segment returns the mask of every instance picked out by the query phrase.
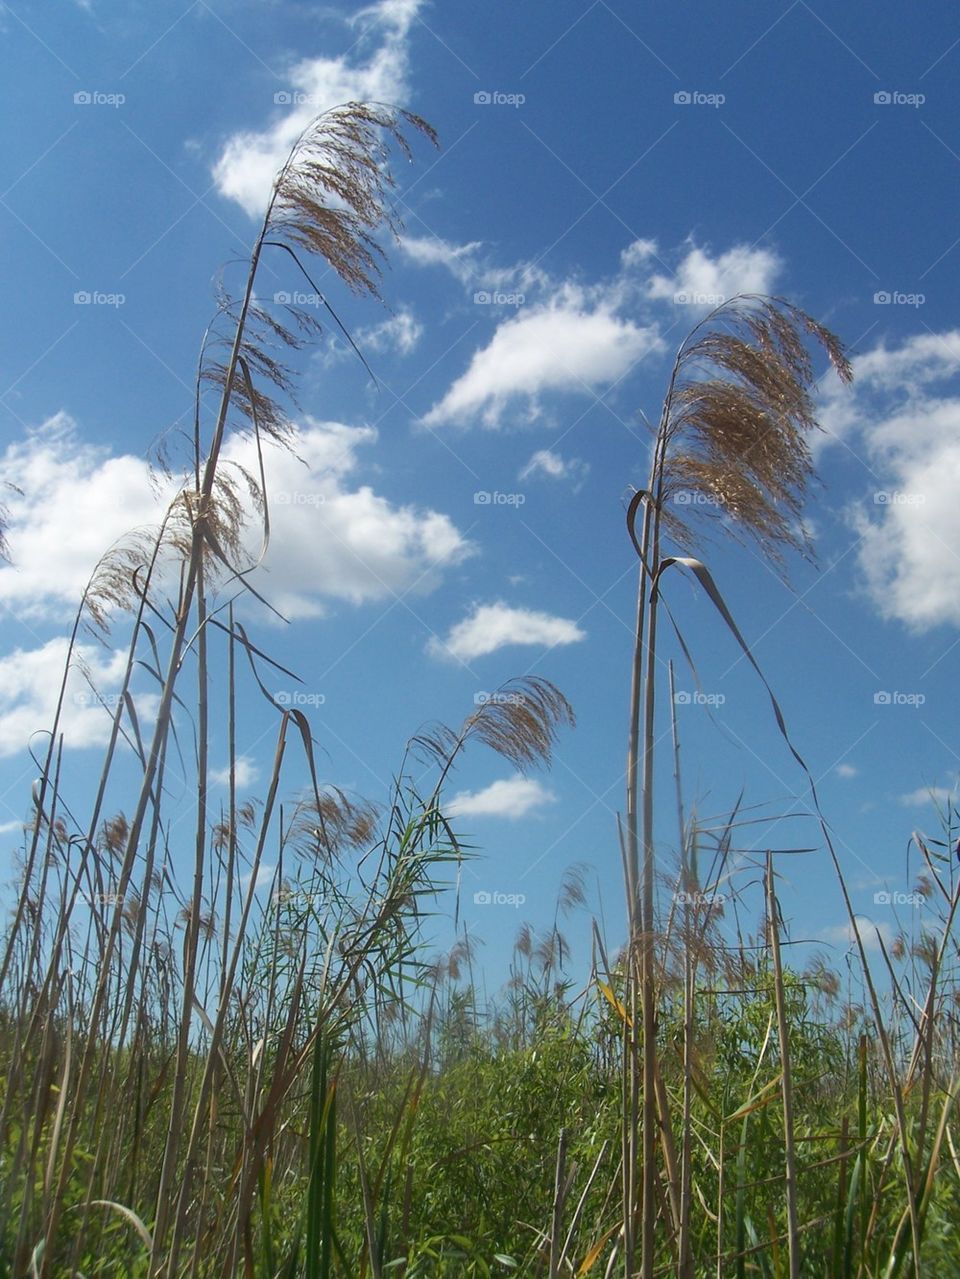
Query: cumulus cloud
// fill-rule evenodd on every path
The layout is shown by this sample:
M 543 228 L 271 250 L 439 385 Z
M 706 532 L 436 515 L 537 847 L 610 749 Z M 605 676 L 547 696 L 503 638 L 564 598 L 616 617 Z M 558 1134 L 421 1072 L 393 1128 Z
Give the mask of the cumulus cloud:
M 346 479 L 358 464 L 358 451 L 376 440 L 375 430 L 307 419 L 293 443 L 293 452 L 272 449 L 267 459 L 267 483 L 271 498 L 271 546 L 265 570 L 255 584 L 283 614 L 291 618 L 321 615 L 326 597 L 360 604 L 411 591 L 423 594 L 438 585 L 443 570 L 461 561 L 472 549 L 447 515 L 428 509 L 395 505 L 367 485 L 351 488 Z M 253 441 L 235 441 L 228 454 L 251 470 L 256 466 Z
M 365 484 L 352 483 L 362 452 L 376 441 L 375 430 L 307 418 L 292 438 L 292 451 L 267 448 L 264 461 L 271 514 L 271 542 L 266 561 L 250 581 L 290 618 L 319 615 L 329 598 L 360 604 L 412 590 L 423 593 L 436 585 L 443 570 L 461 561 L 471 548 L 446 514 L 409 505 L 396 505 Z M 62 619 L 76 607 L 94 567 L 106 550 L 134 527 L 159 522 L 174 491 L 171 485 L 154 486 L 146 461 L 128 455 L 113 456 L 82 441 L 68 416 L 60 414 L 0 455 L 0 480 L 16 484 L 21 491 L 7 494 L 8 532 L 12 563 L 0 565 L 0 599 L 23 617 Z M 223 465 L 259 472 L 255 442 L 235 437 L 224 446 Z M 256 536 L 251 532 L 251 563 Z
M 354 49 L 344 55 L 304 58 L 289 69 L 283 91 L 286 97 L 275 109 L 279 117 L 264 130 L 241 132 L 228 139 L 212 172 L 220 194 L 239 203 L 253 217 L 263 212 L 275 177 L 300 133 L 321 112 L 350 101 L 379 101 L 402 107 L 409 98 L 408 36 L 424 0 L 382 0 L 356 13 L 352 21 L 361 31 Z
M 848 763 L 839 763 L 834 771 L 842 778 L 849 779 L 858 776 L 859 772 L 856 766 Z
M 956 501 L 956 477 L 960 470 L 960 395 L 948 384 L 960 374 L 960 330 L 912 338 L 895 349 L 882 344 L 854 360 L 853 389 L 842 393 L 833 380 L 825 386 L 822 419 L 833 443 L 839 439 L 864 459 L 875 479 L 849 518 L 860 538 L 857 555 L 863 588 L 880 615 L 921 632 L 939 624 L 960 625 L 960 508 Z
M 58 636 L 35 649 L 18 649 L 0 659 L 0 756 L 8 757 L 24 751 L 35 733 L 52 729 L 68 654 L 68 640 Z M 74 649 L 58 731 L 63 733 L 67 748 L 80 748 L 104 745 L 109 738 L 116 699 L 127 661 L 126 652 L 109 653 L 99 646 L 79 645 Z M 133 697 L 141 727 L 155 714 L 159 698 L 147 692 Z
M 535 452 L 519 473 L 518 479 L 523 480 L 539 476 L 562 481 L 567 480 L 573 482 L 575 492 L 579 491 L 589 471 L 589 464 L 578 458 L 565 458 L 555 450 L 543 449 Z
M 424 417 L 425 425 L 464 424 L 477 419 L 486 427 L 499 427 L 508 408 L 522 401 L 524 418 L 531 421 L 539 415 L 538 397 L 547 392 L 593 393 L 623 377 L 639 360 L 659 350 L 662 344 L 657 328 L 641 324 L 617 314 L 618 297 L 567 282 L 543 303 L 522 307 L 517 315 L 499 324 L 487 346 L 474 353 L 469 366 Z
M 556 795 L 538 781 L 516 774 L 511 778 L 498 780 L 481 790 L 474 792 L 465 791 L 454 794 L 445 806 L 452 817 L 490 817 L 514 820 L 524 817 L 538 809 L 556 801 Z
M 783 265 L 780 259 L 772 250 L 753 248 L 747 245 L 737 245 L 715 258 L 709 252 L 696 246 L 691 247 L 673 274 L 652 276 L 647 289 L 650 297 L 684 303 L 696 309 L 708 310 L 739 293 L 770 294 Z M 640 260 L 645 261 L 655 249 L 651 248 Z M 651 242 L 637 241 L 631 250 L 638 244 L 646 247 Z
M 427 649 L 435 655 L 467 661 L 490 654 L 504 647 L 515 645 L 530 645 L 553 647 L 581 641 L 587 636 L 573 621 L 543 612 L 509 606 L 501 601 L 486 605 L 477 605 L 466 618 L 452 627 L 445 640 L 432 639 Z
M 541 415 L 540 397 L 550 394 L 596 394 L 623 379 L 638 362 L 665 350 L 661 331 L 662 301 L 687 301 L 695 313 L 739 292 L 770 292 L 782 266 L 774 251 L 738 245 L 717 256 L 695 245 L 687 247 L 674 272 L 654 272 L 654 265 L 664 266 L 655 240 L 637 239 L 622 251 L 617 273 L 592 285 L 577 279 L 554 280 L 533 262 L 498 268 L 484 262 L 478 242 L 458 246 L 436 239 L 407 239 L 403 246 L 406 256 L 420 265 L 442 265 L 463 283 L 486 289 L 508 289 L 524 299 L 514 315 L 501 316 L 502 307 L 488 308 L 497 325 L 492 336 L 472 357 L 469 364 L 423 418 L 427 426 L 480 424 L 494 428 L 510 421 L 533 421 Z
M 134 528 L 159 517 L 164 504 L 152 484 L 149 469 L 143 460 L 128 455 L 116 457 L 80 439 L 74 421 L 62 411 L 15 443 L 9 444 L 0 458 L 0 483 L 17 486 L 6 491 L 7 527 L 12 563 L 0 565 L 0 600 L 23 616 L 34 617 L 49 613 L 52 604 L 75 608 L 97 562 L 110 546 Z

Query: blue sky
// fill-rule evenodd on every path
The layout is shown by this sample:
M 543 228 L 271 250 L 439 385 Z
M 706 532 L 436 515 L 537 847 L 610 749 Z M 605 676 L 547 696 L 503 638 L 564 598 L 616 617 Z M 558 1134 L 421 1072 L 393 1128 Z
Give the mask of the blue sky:
M 921 927 L 926 906 L 875 902 L 877 891 L 910 892 L 917 865 L 906 858 L 911 830 L 938 831 L 930 790 L 948 804 L 958 773 L 956 671 L 960 653 L 960 228 L 956 216 L 960 171 L 960 31 L 947 5 L 748 3 L 643 6 L 564 0 L 545 6 L 385 0 L 366 8 L 293 2 L 17 3 L 0 8 L 5 55 L 0 241 L 7 304 L 0 355 L 0 398 L 11 559 L 0 571 L 0 830 L 11 855 L 30 802 L 29 736 L 49 723 L 70 618 L 97 557 L 130 527 L 154 521 L 172 492 L 152 485 L 147 458 L 162 438 L 182 460 L 196 357 L 219 269 L 236 286 L 275 170 L 309 117 L 348 98 L 378 98 L 418 111 L 439 130 L 441 147 L 397 163 L 401 243 L 389 245 L 383 307 L 351 297 L 326 273 L 321 282 L 378 376 L 377 388 L 329 330 L 299 361 L 296 453 L 269 459 L 274 541 L 257 586 L 290 621 L 283 627 L 244 604 L 250 633 L 303 682 L 280 691 L 310 714 L 325 780 L 382 800 L 408 737 L 433 718 L 455 723 L 510 676 L 545 675 L 571 698 L 579 726 L 562 737 L 552 773 L 526 779 L 475 749 L 450 787 L 458 824 L 482 855 L 464 873 L 462 912 L 494 988 L 520 920 L 549 928 L 562 873 L 586 863 L 592 904 L 616 944 L 623 912 L 615 818 L 621 807 L 635 565 L 624 523 L 624 494 L 647 475 L 645 415 L 656 420 L 674 347 L 714 302 L 742 290 L 780 292 L 835 329 L 853 354 L 856 382 L 848 392 L 822 367 L 817 461 L 823 481 L 807 511 L 821 570 L 793 563 L 791 590 L 751 551 L 718 540 L 702 552 L 772 685 L 818 786 L 858 911 L 888 935 Z M 803 779 L 778 734 L 763 692 L 702 594 L 677 575 L 669 596 L 712 703 L 710 715 L 676 652 L 686 804 L 704 815 L 725 813 L 740 794 L 772 816 L 807 808 Z M 847 947 L 845 914 L 823 849 L 782 863 L 784 911 L 795 937 L 817 940 L 840 964 Z M 82 806 L 109 723 L 78 678 L 68 701 L 66 765 L 71 796 Z M 247 793 L 268 775 L 276 724 L 252 689 L 240 717 Z M 793 818 L 743 832 L 743 849 L 820 845 L 814 823 Z M 106 696 L 119 683 L 123 655 L 85 641 L 83 656 Z M 258 295 L 278 305 L 304 286 L 274 260 L 259 278 Z M 662 756 L 662 865 L 675 863 L 671 763 Z M 568 925 L 583 963 L 589 934 L 586 915 Z M 475 891 L 525 897 L 523 905 L 474 903 Z M 232 442 L 230 457 L 250 461 L 250 444 Z

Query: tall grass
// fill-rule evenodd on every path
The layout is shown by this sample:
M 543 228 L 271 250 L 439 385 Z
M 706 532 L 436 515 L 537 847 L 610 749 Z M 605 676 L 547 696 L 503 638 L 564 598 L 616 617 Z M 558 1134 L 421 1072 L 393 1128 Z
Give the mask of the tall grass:
M 357 102 L 320 116 L 300 137 L 274 183 L 239 297 L 223 295 L 201 347 L 191 470 L 156 535 L 136 533 L 101 562 L 78 611 L 68 660 L 83 624 L 104 633 L 119 614 L 130 619 L 129 655 L 100 776 L 85 812 L 72 806 L 60 727 L 67 673 L 36 790 L 17 900 L 0 958 L 0 999 L 12 1036 L 3 1058 L 1 1255 L 11 1274 L 102 1273 L 107 1263 L 152 1276 L 280 1272 L 329 1275 L 339 1253 L 333 1224 L 337 1062 L 348 1047 L 378 1036 L 384 1017 L 409 1007 L 429 975 L 416 947 L 425 905 L 463 857 L 440 807 L 441 787 L 455 759 L 472 739 L 487 745 L 523 769 L 548 759 L 556 728 L 572 716 L 564 697 L 543 679 L 521 681 L 501 700 L 475 711 L 457 731 L 438 726 L 416 739 L 381 807 L 354 798 L 320 780 L 308 721 L 300 711 L 276 705 L 260 674 L 282 668 L 252 643 L 234 611 L 234 598 L 252 593 L 246 491 L 262 518 L 260 559 L 269 543 L 269 495 L 264 485 L 263 449 L 288 443 L 293 375 L 282 357 L 308 340 L 318 325 L 301 307 L 270 311 L 256 297 L 257 273 L 268 254 L 312 283 L 314 259 L 356 293 L 378 296 L 382 231 L 398 229 L 389 202 L 388 142 L 409 156 L 408 134 L 434 135 L 418 116 Z M 277 714 L 274 756 L 262 803 L 238 803 L 236 729 L 239 661 Z M 225 811 L 211 803 L 209 760 L 219 671 L 225 669 L 230 786 Z M 282 1180 L 300 1165 L 308 1188 L 301 1231 L 279 1246 L 274 1207 Z M 229 431 L 255 437 L 260 475 L 239 474 L 222 460 Z M 133 697 L 134 675 L 144 671 L 157 688 L 153 723 L 141 723 Z M 289 753 L 298 752 L 307 791 L 291 802 L 281 785 Z M 270 866 L 271 906 L 263 912 L 257 889 Z M 193 781 L 190 801 L 175 796 L 180 773 Z M 296 1117 L 305 1088 L 310 1098 L 304 1134 Z M 372 1221 L 365 1264 L 379 1265 Z M 217 399 L 208 433 L 204 419 L 210 387 Z M 189 844 L 188 881 L 180 883 Z
M 316 333 L 316 319 L 293 306 L 275 314 L 258 301 L 256 276 L 268 256 L 311 283 L 325 270 L 362 295 L 377 296 L 381 231 L 392 231 L 388 150 L 432 131 L 417 116 L 351 103 L 307 128 L 275 182 L 239 297 L 223 296 L 201 347 L 189 474 L 156 533 L 136 532 L 104 558 L 82 599 L 71 637 L 71 663 L 83 627 L 125 629 L 127 665 L 98 779 L 78 798 L 60 728 L 68 671 L 31 799 L 17 892 L 0 953 L 0 1278 L 129 1275 L 154 1279 L 526 1276 L 885 1276 L 960 1273 L 960 1163 L 953 1108 L 957 1085 L 956 811 L 942 812 L 942 838 L 914 835 L 926 926 L 913 935 L 867 936 L 855 913 L 811 780 L 806 798 L 849 916 L 851 944 L 842 973 L 819 956 L 802 971 L 794 964 L 778 865 L 809 850 L 772 848 L 772 816 L 740 797 L 730 812 L 705 816 L 685 798 L 676 715 L 668 733 L 676 795 L 676 859 L 654 858 L 657 705 L 676 687 L 661 635 L 676 568 L 691 573 L 770 696 L 773 720 L 802 769 L 783 714 L 707 567 L 687 554 L 704 532 L 699 516 L 748 539 L 778 567 L 786 551 L 808 551 L 799 517 L 813 474 L 806 436 L 814 426 L 812 345 L 848 376 L 846 357 L 834 336 L 782 299 L 738 297 L 706 318 L 680 346 L 654 440 L 650 483 L 627 513 L 640 573 L 622 850 L 627 901 L 626 945 L 595 921 L 589 980 L 575 984 L 563 920 L 587 905 L 584 867 L 566 873 L 549 928 L 518 927 L 505 991 L 491 999 L 477 975 L 476 938 L 463 929 L 445 956 L 427 953 L 422 922 L 468 855 L 443 812 L 443 787 L 462 752 L 483 745 L 522 770 L 546 763 L 573 710 L 545 679 L 517 680 L 454 728 L 433 724 L 412 738 L 390 793 L 372 803 L 323 781 L 309 721 L 267 691 L 283 664 L 254 644 L 240 618 L 271 536 L 263 451 L 289 444 L 294 373 L 283 361 Z M 259 799 L 240 802 L 237 782 L 239 709 L 260 694 L 275 717 L 273 761 Z M 223 444 L 236 431 L 257 441 L 257 475 L 226 466 Z M 214 801 L 208 759 L 222 733 L 230 760 L 226 801 Z M 147 680 L 155 695 L 149 720 L 133 698 Z M 697 645 L 680 635 L 680 653 L 692 663 Z

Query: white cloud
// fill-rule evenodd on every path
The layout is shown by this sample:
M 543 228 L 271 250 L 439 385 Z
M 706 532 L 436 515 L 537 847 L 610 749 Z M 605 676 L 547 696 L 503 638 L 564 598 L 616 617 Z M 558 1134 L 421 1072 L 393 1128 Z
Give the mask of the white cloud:
M 695 309 L 708 310 L 739 293 L 770 294 L 783 265 L 775 252 L 740 244 L 714 258 L 700 247 L 693 246 L 679 264 L 673 275 L 654 275 L 649 282 L 648 291 L 651 298 L 685 302 Z M 640 241 L 636 243 L 646 246 L 649 242 Z
M 273 535 L 265 563 L 250 579 L 277 608 L 292 618 L 320 614 L 325 597 L 360 604 L 412 589 L 425 592 L 437 584 L 440 573 L 469 554 L 469 546 L 447 515 L 429 509 L 395 505 L 366 485 L 350 484 L 361 450 L 377 440 L 373 429 L 307 419 L 291 439 L 292 451 L 269 447 L 264 456 Z M 60 414 L 0 455 L 0 481 L 16 482 L 23 494 L 7 493 L 8 533 L 12 563 L 0 566 L 0 599 L 23 617 L 63 617 L 76 607 L 94 567 L 105 551 L 133 527 L 159 522 L 174 490 L 170 485 L 156 492 L 145 460 L 129 456 L 114 457 L 81 441 L 70 418 Z M 224 446 L 223 465 L 238 464 L 254 475 L 259 471 L 254 441 L 233 438 Z
M 235 781 L 237 790 L 246 790 L 257 781 L 260 775 L 259 769 L 254 761 L 248 756 L 239 756 L 235 762 Z M 230 767 L 228 765 L 221 769 L 212 771 L 210 779 L 213 785 L 228 786 L 230 781 Z
M 220 194 L 239 203 L 251 215 L 259 215 L 265 207 L 275 178 L 296 139 L 313 118 L 325 110 L 352 101 L 378 101 L 403 106 L 409 97 L 408 35 L 424 0 L 381 0 L 355 14 L 353 20 L 363 31 L 358 44 L 376 44 L 366 61 L 359 61 L 352 52 L 334 57 L 321 56 L 304 59 L 290 68 L 283 91 L 291 94 L 291 104 L 278 106 L 279 119 L 262 131 L 238 133 L 228 140 L 212 172 Z
M 400 308 L 397 313 L 376 324 L 357 329 L 353 336 L 357 347 L 365 358 L 373 354 L 385 354 L 392 353 L 404 357 L 412 353 L 419 343 L 424 331 L 423 327 L 408 308 Z M 354 350 L 344 338 L 337 334 L 330 333 L 326 343 L 317 353 L 316 359 L 327 369 L 345 360 L 356 358 Z
M 467 661 L 484 656 L 511 645 L 533 645 L 551 647 L 579 642 L 587 635 L 571 620 L 528 609 L 511 607 L 502 602 L 486 605 L 477 605 L 469 616 L 453 626 L 445 640 L 432 639 L 428 647 L 433 655 Z
M 457 246 L 438 237 L 420 237 L 402 236 L 400 242 L 401 251 L 417 266 L 440 266 L 446 269 L 462 283 L 476 283 L 478 278 L 478 255 L 484 246 L 480 240 Z
M 948 804 L 956 800 L 957 796 L 956 788 L 937 786 L 919 787 L 918 789 L 900 796 L 900 803 L 906 806 L 927 807 L 936 804 Z
M 358 331 L 358 341 L 361 351 L 368 349 L 379 352 L 394 351 L 402 355 L 410 354 L 417 346 L 424 332 L 423 327 L 408 308 L 401 308 L 396 314 L 376 325 L 363 328 Z
M 24 823 L 20 820 L 16 820 L 0 823 L 0 836 L 9 834 L 15 831 L 19 833 L 23 832 L 24 828 Z
M 519 473 L 520 481 L 540 475 L 552 479 L 573 481 L 575 492 L 579 491 L 590 469 L 589 464 L 578 458 L 565 458 L 554 450 L 544 449 L 535 452 Z
M 461 792 L 452 796 L 446 803 L 446 809 L 452 817 L 491 817 L 515 820 L 526 816 L 537 809 L 556 801 L 556 796 L 539 781 L 516 774 L 512 778 L 499 780 L 477 792 Z
M 525 415 L 529 421 L 538 416 L 537 396 L 549 391 L 591 393 L 622 378 L 636 362 L 662 348 L 657 328 L 640 325 L 615 313 L 621 298 L 613 291 L 597 291 L 569 282 L 561 286 L 546 303 L 522 307 L 517 315 L 499 324 L 487 346 L 475 353 L 468 368 L 423 418 L 428 426 L 479 420 L 487 427 L 499 426 L 509 405 L 519 399 L 526 400 Z
M 849 779 L 858 776 L 859 772 L 857 767 L 848 763 L 839 763 L 834 771 L 842 778 Z
M 22 492 L 7 491 L 3 497 L 8 513 L 8 535 L 13 563 L 0 565 L 0 600 L 23 616 L 32 617 L 49 613 L 51 604 L 76 606 L 98 560 L 112 544 L 146 521 L 158 519 L 163 505 L 153 489 L 149 468 L 142 459 L 129 456 L 111 457 L 106 450 L 81 442 L 74 421 L 61 411 L 23 439 L 7 446 L 0 460 L 0 483 L 15 484 Z
M 58 637 L 33 650 L 18 649 L 0 659 L 0 756 L 10 756 L 24 751 L 35 733 L 52 729 L 68 651 L 68 640 L 64 637 Z M 77 645 L 74 650 L 59 726 L 68 749 L 104 745 L 109 738 L 116 697 L 127 662 L 126 652 L 107 653 L 101 646 Z M 133 695 L 142 732 L 146 722 L 155 714 L 159 699 L 153 693 Z M 99 700 L 83 676 L 85 669 L 104 702 Z
M 415 265 L 426 267 L 439 266 L 445 269 L 456 279 L 472 291 L 486 290 L 520 295 L 528 303 L 531 299 L 531 294 L 556 287 L 556 283 L 537 263 L 526 261 L 504 265 L 494 263 L 483 241 L 474 241 L 459 246 L 436 236 L 426 237 L 403 236 L 400 242 L 401 251 Z
M 632 269 L 648 262 L 651 257 L 656 257 L 658 253 L 658 245 L 655 240 L 638 238 L 625 248 L 621 253 L 620 258 L 622 266 L 627 269 Z
M 531 422 L 541 415 L 539 397 L 549 393 L 594 394 L 622 380 L 639 360 L 663 351 L 659 301 L 688 298 L 693 315 L 739 292 L 769 293 L 783 265 L 774 251 L 737 245 L 716 257 L 695 245 L 688 247 L 673 274 L 651 273 L 659 251 L 655 240 L 636 239 L 621 252 L 618 273 L 596 284 L 550 278 L 535 262 L 499 269 L 481 261 L 481 244 L 454 245 L 438 239 L 407 239 L 402 245 L 407 256 L 422 265 L 441 264 L 462 282 L 478 289 L 510 289 L 524 298 L 516 313 L 503 317 L 499 306 L 488 309 L 498 322 L 490 342 L 474 353 L 469 365 L 425 415 L 424 422 L 431 427 L 450 423 L 501 426 L 509 412 Z
M 822 419 L 833 441 L 843 439 L 852 452 L 860 454 L 876 478 L 849 519 L 860 538 L 857 554 L 864 590 L 882 617 L 901 621 L 918 632 L 940 624 L 960 625 L 960 508 L 957 504 L 955 476 L 960 472 L 960 398 L 939 385 L 960 375 L 960 330 L 913 338 L 893 349 L 883 345 L 854 359 L 854 382 L 851 391 L 841 391 L 834 379 L 825 386 Z
M 275 864 L 260 863 L 253 891 L 257 892 L 272 885 L 276 868 Z M 242 892 L 247 893 L 253 876 L 251 871 L 241 875 L 238 882 Z
M 893 935 L 890 925 L 884 922 L 877 923 L 864 916 L 856 916 L 857 930 L 865 951 L 880 953 L 879 933 L 884 945 L 888 950 L 893 940 Z M 855 932 L 849 920 L 841 924 L 824 928 L 819 935 L 821 939 L 836 945 L 855 947 Z
M 358 428 L 308 419 L 293 442 L 293 451 L 270 449 L 265 472 L 271 500 L 272 541 L 263 575 L 254 580 L 257 587 L 288 618 L 320 615 L 325 596 L 359 604 L 410 591 L 425 593 L 437 585 L 443 570 L 461 561 L 471 549 L 449 517 L 429 509 L 395 505 L 366 485 L 350 489 L 345 478 L 357 467 L 357 451 L 377 439 L 371 428 Z M 228 454 L 251 470 L 256 467 L 253 441 L 235 441 Z

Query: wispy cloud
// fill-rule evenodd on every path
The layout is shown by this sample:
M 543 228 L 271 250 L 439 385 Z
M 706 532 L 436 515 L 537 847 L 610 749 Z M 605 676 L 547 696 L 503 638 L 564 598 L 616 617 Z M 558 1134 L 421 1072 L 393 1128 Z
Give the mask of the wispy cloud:
M 235 762 L 234 774 L 236 787 L 241 791 L 246 790 L 257 781 L 260 775 L 259 769 L 255 762 L 248 756 L 239 756 Z M 226 786 L 230 784 L 230 767 L 228 765 L 221 769 L 211 772 L 211 780 L 215 785 Z
M 940 786 L 925 786 L 900 796 L 900 803 L 905 806 L 928 807 L 937 804 L 946 805 L 957 799 L 957 789 Z
M 220 194 L 239 203 L 253 217 L 265 208 L 275 176 L 302 130 L 321 112 L 351 101 L 374 101 L 403 106 L 410 95 L 408 36 L 424 0 L 382 0 L 356 13 L 351 21 L 360 33 L 350 51 L 342 55 L 305 58 L 289 68 L 286 86 L 278 91 L 269 109 L 277 118 L 263 130 L 237 133 L 228 140 L 212 172 Z
M 518 477 L 522 481 L 539 476 L 560 481 L 572 481 L 574 493 L 580 490 L 590 469 L 589 464 L 578 458 L 565 458 L 558 452 L 548 449 L 543 449 L 535 452 L 521 470 Z

